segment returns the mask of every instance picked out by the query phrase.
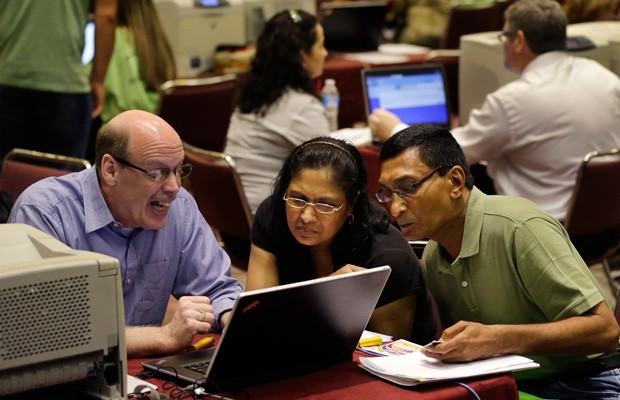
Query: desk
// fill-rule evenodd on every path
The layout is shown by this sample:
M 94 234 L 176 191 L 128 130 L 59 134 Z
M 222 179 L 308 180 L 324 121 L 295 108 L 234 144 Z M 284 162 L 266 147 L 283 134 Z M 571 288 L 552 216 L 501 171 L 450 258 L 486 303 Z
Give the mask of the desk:
M 410 65 L 423 63 L 425 59 L 426 54 L 408 56 L 409 61 L 403 63 L 393 64 L 364 64 L 360 62 L 345 59 L 343 54 L 335 54 L 329 56 L 325 63 L 323 71 L 322 79 L 334 79 L 339 90 L 340 94 L 339 128 L 344 128 L 351 127 L 354 123 L 366 120 L 364 100 L 361 76 L 361 70 L 368 67 L 373 68 L 388 67 L 398 65 Z
M 270 399 L 355 400 L 363 399 L 418 400 L 472 400 L 474 396 L 464 388 L 450 383 L 441 383 L 419 386 L 412 388 L 405 388 L 383 381 L 364 371 L 357 365 L 357 361 L 363 353 L 355 351 L 353 362 L 342 363 L 317 372 L 302 376 L 246 388 L 250 400 Z M 495 400 L 500 399 L 508 400 L 513 399 L 519 399 L 516 384 L 512 374 L 500 374 L 481 379 L 462 380 L 478 393 L 481 399 Z M 132 375 L 143 370 L 140 363 L 144 359 L 128 359 L 128 373 Z M 160 392 L 170 393 L 170 390 L 165 390 L 161 388 L 165 381 L 157 378 L 150 378 L 149 382 L 157 384 Z M 244 393 L 230 393 L 226 395 L 235 399 L 247 399 Z M 217 337 L 219 341 L 219 335 L 212 335 Z

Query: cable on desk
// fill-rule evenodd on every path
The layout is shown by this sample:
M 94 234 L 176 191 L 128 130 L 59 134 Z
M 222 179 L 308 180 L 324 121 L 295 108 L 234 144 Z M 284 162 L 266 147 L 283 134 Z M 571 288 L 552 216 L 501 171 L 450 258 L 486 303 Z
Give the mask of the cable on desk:
M 474 390 L 469 386 L 461 382 L 455 381 L 454 380 L 453 384 L 464 387 L 465 388 L 474 395 L 477 400 L 481 400 L 479 396 L 476 392 L 475 390 Z

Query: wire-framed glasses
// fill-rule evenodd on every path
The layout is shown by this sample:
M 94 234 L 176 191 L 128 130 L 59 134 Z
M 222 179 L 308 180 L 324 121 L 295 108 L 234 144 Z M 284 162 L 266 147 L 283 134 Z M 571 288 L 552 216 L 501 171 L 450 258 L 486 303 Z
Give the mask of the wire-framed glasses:
M 500 32 L 497 36 L 498 40 L 503 44 L 507 39 L 509 36 L 510 38 L 510 33 L 508 32 Z
M 324 214 L 332 214 L 342 209 L 346 202 L 339 206 L 340 207 L 335 207 L 329 204 L 323 203 L 316 203 L 308 202 L 302 199 L 292 197 L 288 197 L 288 191 L 283 198 L 287 205 L 293 208 L 302 209 L 309 205 L 313 206 L 315 210 L 319 213 Z
M 163 168 L 159 168 L 148 171 L 144 169 L 130 163 L 122 158 L 114 157 L 119 162 L 124 165 L 145 173 L 154 181 L 157 182 L 167 179 L 170 173 L 174 171 L 176 179 L 180 179 L 189 176 L 192 170 L 193 166 L 185 161 L 180 166 L 175 169 Z
M 409 197 L 417 193 L 423 184 L 434 175 L 434 174 L 442 169 L 451 168 L 447 166 L 440 166 L 431 171 L 431 172 L 417 181 L 412 183 L 407 183 L 402 185 L 394 191 L 385 190 L 381 190 L 375 194 L 377 200 L 382 203 L 387 203 L 393 201 L 393 193 L 397 194 L 401 198 Z

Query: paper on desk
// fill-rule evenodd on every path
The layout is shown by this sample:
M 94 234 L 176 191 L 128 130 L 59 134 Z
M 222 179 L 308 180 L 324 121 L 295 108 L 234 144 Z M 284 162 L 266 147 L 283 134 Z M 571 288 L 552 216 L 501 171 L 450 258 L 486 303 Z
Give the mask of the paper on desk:
M 127 375 L 127 389 L 128 387 L 127 393 L 133 393 L 135 388 L 141 385 L 143 385 L 148 386 L 151 390 L 152 391 L 157 391 L 157 385 L 150 383 L 135 377 L 131 375 Z M 147 392 L 149 391 L 146 387 L 141 391 L 143 392 Z
M 381 337 L 383 342 L 393 341 L 393 336 L 383 334 L 367 330 L 364 330 L 361 337 L 360 336 L 360 340 L 365 339 L 371 338 L 379 336 Z
M 404 55 L 386 54 L 377 51 L 373 52 L 349 53 L 344 55 L 343 58 L 354 61 L 356 61 L 367 64 L 390 64 L 403 63 L 409 61 L 408 57 Z
M 516 355 L 497 355 L 487 359 L 463 363 L 444 363 L 438 360 L 427 357 L 421 352 L 417 351 L 410 354 L 390 357 L 360 357 L 361 367 L 370 372 L 389 381 L 402 385 L 409 386 L 431 382 L 458 379 L 489 374 L 535 368 L 540 366 L 529 358 Z
M 329 136 L 339 139 L 351 142 L 355 147 L 367 146 L 372 143 L 372 134 L 370 128 L 366 127 L 364 128 L 348 128 L 340 129 L 329 134 L 331 135 Z
M 427 47 L 418 46 L 410 44 L 398 43 L 388 43 L 379 45 L 378 50 L 379 52 L 384 54 L 401 55 L 414 55 L 425 54 L 431 51 L 431 49 Z

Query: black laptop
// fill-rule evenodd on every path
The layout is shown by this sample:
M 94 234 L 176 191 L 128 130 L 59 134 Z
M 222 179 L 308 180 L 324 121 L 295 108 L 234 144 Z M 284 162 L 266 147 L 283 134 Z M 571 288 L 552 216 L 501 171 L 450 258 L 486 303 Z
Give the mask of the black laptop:
M 191 383 L 197 383 L 216 391 L 243 387 L 312 372 L 338 363 L 352 360 L 352 354 L 367 324 L 392 269 L 384 266 L 353 273 L 323 278 L 242 293 L 238 298 L 217 347 L 142 362 L 142 366 Z
M 366 69 L 362 70 L 362 80 L 366 111 L 366 115 L 370 115 L 376 108 L 383 108 L 396 114 L 403 123 L 410 125 L 422 123 L 433 123 L 450 130 L 450 110 L 444 70 L 442 64 L 423 64 L 419 65 L 386 68 Z
M 348 1 L 346 2 L 325 2 L 321 4 L 320 15 L 320 20 L 325 36 L 325 48 L 330 51 L 347 52 L 376 50 L 383 40 L 382 31 L 385 25 L 388 3 L 383 1 Z

